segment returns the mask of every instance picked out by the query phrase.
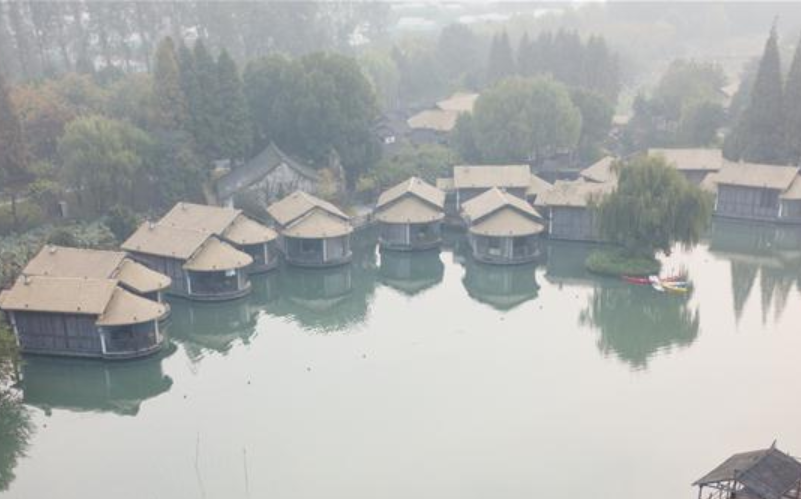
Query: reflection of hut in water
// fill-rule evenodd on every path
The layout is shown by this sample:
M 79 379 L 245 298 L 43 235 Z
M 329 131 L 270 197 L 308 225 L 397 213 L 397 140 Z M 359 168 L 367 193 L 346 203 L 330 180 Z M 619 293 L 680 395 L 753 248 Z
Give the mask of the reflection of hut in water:
M 736 317 L 739 319 L 756 281 L 760 282 L 762 316 L 765 321 L 772 306 L 776 315 L 781 315 L 793 286 L 801 286 L 801 227 L 764 224 L 722 219 L 715 219 L 710 232 L 710 251 L 715 255 L 730 262 L 732 281 L 732 292 Z
M 596 287 L 587 306 L 580 314 L 581 323 L 599 330 L 598 349 L 606 355 L 613 352 L 622 360 L 635 368 L 646 368 L 649 360 L 657 353 L 679 347 L 686 347 L 693 343 L 698 336 L 700 317 L 698 310 L 690 308 L 683 297 L 662 294 L 648 288 L 616 282 L 607 285 Z
M 381 282 L 408 295 L 415 295 L 440 283 L 444 274 L 444 266 L 440 258 L 439 252 L 433 251 L 410 253 L 389 252 L 381 254 L 380 275 Z
M 304 328 L 315 331 L 327 332 L 341 330 L 364 321 L 375 287 L 375 242 L 373 237 L 363 241 L 361 235 L 355 240 L 353 260 L 350 264 L 326 269 L 307 269 L 296 267 L 284 267 L 280 273 L 280 299 L 269 308 L 272 314 L 290 317 Z
M 136 415 L 143 402 L 167 392 L 172 387 L 172 379 L 163 372 L 162 365 L 163 355 L 130 362 L 108 364 L 95 361 L 41 357 L 28 359 L 22 366 L 23 384 L 23 399 L 25 403 L 48 410 L 54 408 L 74 411 L 111 412 L 123 415 Z
M 268 275 L 256 276 L 252 279 L 253 291 L 247 298 L 223 304 L 209 303 L 176 302 L 174 306 L 173 318 L 168 327 L 171 338 L 182 344 L 190 358 L 197 359 L 202 358 L 204 350 L 222 353 L 229 351 L 236 342 L 247 343 L 255 332 L 259 315 L 269 303 L 277 298 L 278 276 L 272 273 Z
M 463 279 L 463 284 L 469 295 L 476 300 L 503 311 L 512 309 L 527 301 L 534 299 L 538 295 L 539 286 L 536 281 L 536 264 L 526 264 L 514 267 L 489 265 L 467 259 L 465 263 L 465 273 Z
M 578 244 L 570 242 L 551 240 L 544 245 L 545 263 L 545 280 L 559 286 L 593 286 L 599 281 L 599 277 L 589 272 L 586 268 L 585 262 L 588 257 L 598 246 L 591 244 Z

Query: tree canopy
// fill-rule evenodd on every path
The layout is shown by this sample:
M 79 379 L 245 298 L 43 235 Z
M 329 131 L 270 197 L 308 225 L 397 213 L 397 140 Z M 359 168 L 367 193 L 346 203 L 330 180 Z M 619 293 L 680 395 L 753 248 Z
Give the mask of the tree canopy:
M 381 151 L 372 132 L 372 126 L 379 110 L 373 89 L 354 59 L 339 55 L 324 53 L 314 53 L 295 60 L 273 57 L 252 62 L 246 71 L 246 93 L 263 145 L 268 141 L 273 141 L 288 152 L 309 159 L 320 168 L 330 165 L 333 153 L 338 157 L 349 181 L 354 182 L 360 174 L 375 164 Z
M 801 164 L 801 40 L 799 40 L 789 72 L 785 87 L 785 134 L 787 142 L 786 149 L 788 160 L 790 164 Z
M 149 150 L 152 146 L 150 137 L 143 131 L 128 123 L 96 115 L 92 115 L 73 120 L 66 128 L 64 135 L 59 141 L 58 150 L 63 163 L 63 173 L 65 181 L 73 188 L 79 197 L 88 196 L 96 213 L 100 214 L 110 207 L 122 201 L 130 201 L 134 184 L 144 165 Z
M 580 110 L 574 105 L 566 88 L 552 79 L 543 77 L 531 78 L 514 77 L 503 81 L 483 93 L 476 102 L 472 118 L 459 120 L 456 133 L 459 138 L 457 144 L 463 157 L 470 160 L 501 163 L 538 161 L 554 153 L 575 148 L 580 136 L 582 121 Z M 474 153 L 480 157 L 471 158 Z
M 750 101 L 729 139 L 725 152 L 732 160 L 743 160 L 757 163 L 784 164 L 786 159 L 785 115 L 781 64 L 778 46 L 778 35 L 774 26 L 771 32 L 764 50 L 750 95 Z
M 664 159 L 641 156 L 628 162 L 616 165 L 619 180 L 616 190 L 602 198 L 597 207 L 600 233 L 604 239 L 620 245 L 632 255 L 652 256 L 658 251 L 669 253 L 676 243 L 691 246 L 697 243 L 710 221 L 713 205 L 711 196 L 686 180 L 676 169 L 668 165 Z

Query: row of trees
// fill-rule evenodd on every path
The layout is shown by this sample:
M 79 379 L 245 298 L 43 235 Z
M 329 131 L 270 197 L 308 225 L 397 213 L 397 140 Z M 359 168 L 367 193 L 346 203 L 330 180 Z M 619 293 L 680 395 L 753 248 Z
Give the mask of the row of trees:
M 611 125 L 613 108 L 605 98 L 594 92 L 579 88 L 568 89 L 565 85 L 549 77 L 520 78 L 513 77 L 502 81 L 484 92 L 476 103 L 473 114 L 460 116 L 454 134 L 454 142 L 457 150 L 464 160 L 472 162 L 505 163 L 538 163 L 561 154 L 573 154 L 577 149 L 583 160 L 592 160 L 598 155 L 600 145 L 607 136 Z
M 799 164 L 801 160 L 801 41 L 799 41 L 788 75 L 784 78 L 779 50 L 778 35 L 774 26 L 768 39 L 751 89 L 748 104 L 737 118 L 736 125 L 724 144 L 724 153 L 728 159 L 773 164 Z
M 158 41 L 168 35 L 177 41 L 186 38 L 204 38 L 216 51 L 226 46 L 236 59 L 244 60 L 279 51 L 295 54 L 330 48 L 348 50 L 353 32 L 358 28 L 363 35 L 374 38 L 385 30 L 390 5 L 378 2 L 345 3 L 329 2 L 225 2 L 199 1 L 163 2 L 122 1 L 110 3 L 79 0 L 59 1 L 19 0 L 0 4 L 0 59 L 6 63 L 4 70 L 11 79 L 28 79 L 97 67 L 126 71 L 152 69 L 152 58 Z
M 492 83 L 512 75 L 531 76 L 547 74 L 569 86 L 579 87 L 595 91 L 614 102 L 620 89 L 620 79 L 618 58 L 607 46 L 602 36 L 591 36 L 584 42 L 576 31 L 560 30 L 554 33 L 545 31 L 532 40 L 526 33 L 520 38 L 516 55 L 513 51 L 508 35 L 504 32 L 494 37 L 490 48 L 487 69 L 487 81 Z
M 638 95 L 633 105 L 634 114 L 624 137 L 624 144 L 628 150 L 639 150 L 651 147 L 700 147 L 710 145 L 717 141 L 717 131 L 726 123 L 726 114 L 723 89 L 727 82 L 723 69 L 715 63 L 678 59 L 672 62 L 663 75 L 650 96 Z
M 610 51 L 603 37 L 591 36 L 584 42 L 575 31 L 544 32 L 533 40 L 526 35 L 521 37 L 516 55 L 506 32 L 492 36 L 472 30 L 468 25 L 457 23 L 444 27 L 436 40 L 429 41 L 421 37 L 401 40 L 389 50 L 369 49 L 359 57 L 361 66 L 375 87 L 382 105 L 387 109 L 405 106 L 425 106 L 456 89 L 480 90 L 510 76 L 524 76 L 549 75 L 570 86 L 592 90 L 615 102 L 620 86 L 620 78 L 617 55 Z

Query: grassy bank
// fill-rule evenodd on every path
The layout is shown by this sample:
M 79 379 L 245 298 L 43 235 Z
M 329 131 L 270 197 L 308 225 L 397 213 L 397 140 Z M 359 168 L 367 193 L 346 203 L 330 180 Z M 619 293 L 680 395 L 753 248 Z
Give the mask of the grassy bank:
M 660 262 L 652 257 L 632 255 L 620 249 L 603 249 L 592 252 L 585 262 L 586 268 L 591 272 L 602 275 L 618 277 L 625 275 L 634 276 L 645 276 L 659 273 L 661 266 Z

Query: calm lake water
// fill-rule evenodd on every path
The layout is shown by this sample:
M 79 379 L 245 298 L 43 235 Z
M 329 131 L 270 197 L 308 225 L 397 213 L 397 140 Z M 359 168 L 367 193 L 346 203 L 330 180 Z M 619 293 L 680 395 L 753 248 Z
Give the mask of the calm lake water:
M 796 392 L 801 375 L 801 231 L 717 222 L 706 242 L 691 252 L 677 252 L 666 261 L 666 272 L 686 269 L 695 285 L 689 298 L 660 294 L 650 289 L 586 275 L 581 265 L 591 246 L 550 243 L 542 264 L 498 269 L 471 262 L 458 236 L 439 254 L 378 254 L 368 237 L 360 237 L 354 263 L 328 271 L 283 270 L 255 279 L 255 294 L 242 301 L 211 306 L 175 301 L 169 331 L 173 347 L 155 359 L 115 364 L 31 357 L 24 368 L 25 414 L 1 415 L 3 425 L 30 424 L 28 441 L 0 441 L 0 483 L 9 486 L 2 498 L 118 499 L 251 498 L 558 498 L 582 497 L 672 499 L 696 497 L 689 484 L 732 452 L 766 447 L 775 439 L 787 452 L 801 453 L 801 407 Z

